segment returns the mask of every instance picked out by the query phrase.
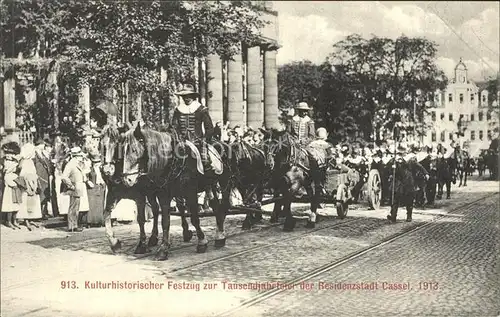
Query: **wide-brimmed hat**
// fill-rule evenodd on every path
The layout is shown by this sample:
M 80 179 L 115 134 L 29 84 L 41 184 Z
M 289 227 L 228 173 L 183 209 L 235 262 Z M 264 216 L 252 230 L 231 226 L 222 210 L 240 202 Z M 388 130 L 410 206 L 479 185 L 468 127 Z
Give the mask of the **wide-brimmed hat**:
M 72 148 L 71 147 L 70 154 L 73 156 L 83 156 L 83 153 L 80 147 L 77 146 Z
M 181 96 L 194 95 L 199 96 L 199 94 L 196 90 L 194 86 L 190 84 L 184 84 L 181 89 L 177 92 L 175 92 L 175 94 Z
M 6 143 L 2 146 L 4 153 L 5 154 L 19 155 L 21 153 L 21 149 L 18 143 L 13 141 Z
M 301 102 L 297 105 L 296 105 L 295 109 L 298 110 L 311 110 L 311 109 L 306 102 Z

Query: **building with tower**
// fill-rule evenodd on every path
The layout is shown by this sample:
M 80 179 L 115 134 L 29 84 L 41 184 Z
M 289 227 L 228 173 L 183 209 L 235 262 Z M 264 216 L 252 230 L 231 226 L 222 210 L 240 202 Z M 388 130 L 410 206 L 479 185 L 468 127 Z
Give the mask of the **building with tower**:
M 479 148 L 496 136 L 498 133 L 499 122 L 498 117 L 498 112 L 491 110 L 498 106 L 496 101 L 489 94 L 485 83 L 476 83 L 469 79 L 467 67 L 461 59 L 455 68 L 454 75 L 445 90 L 435 92 L 433 101 L 434 107 L 431 111 L 427 121 L 431 127 L 424 138 L 424 143 L 428 144 L 433 143 L 444 143 L 449 144 L 454 141 L 462 143 L 467 142 L 471 149 Z

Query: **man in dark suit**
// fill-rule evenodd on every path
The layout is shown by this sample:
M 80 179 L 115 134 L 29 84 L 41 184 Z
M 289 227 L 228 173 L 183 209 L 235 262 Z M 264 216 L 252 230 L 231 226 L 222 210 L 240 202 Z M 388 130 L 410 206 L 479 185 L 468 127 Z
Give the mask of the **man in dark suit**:
M 52 149 L 49 141 L 40 139 L 35 142 L 36 148 L 36 154 L 34 160 L 36 170 L 39 180 L 40 197 L 42 214 L 42 219 L 46 219 L 50 217 L 48 210 L 48 204 L 51 203 L 51 193 L 52 189 L 50 185 L 51 180 L 50 179 L 54 172 L 54 168 L 51 161 L 51 154 Z M 53 214 L 55 209 L 52 209 Z

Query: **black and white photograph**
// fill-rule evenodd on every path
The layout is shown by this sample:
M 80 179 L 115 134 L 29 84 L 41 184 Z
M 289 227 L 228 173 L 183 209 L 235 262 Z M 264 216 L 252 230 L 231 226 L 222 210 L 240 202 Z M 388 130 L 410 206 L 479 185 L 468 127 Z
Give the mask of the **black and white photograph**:
M 500 2 L 492 1 L 236 1 L 118 0 L 0 0 L 0 317 L 104 317 L 312 317 L 463 316 L 500 317 L 500 179 L 498 174 L 500 143 Z

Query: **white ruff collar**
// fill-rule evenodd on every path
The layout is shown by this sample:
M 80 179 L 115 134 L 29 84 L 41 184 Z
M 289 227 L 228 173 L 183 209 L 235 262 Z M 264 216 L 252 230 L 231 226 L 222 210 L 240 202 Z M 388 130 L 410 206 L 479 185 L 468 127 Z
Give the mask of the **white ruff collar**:
M 295 121 L 309 121 L 310 119 L 310 117 L 306 115 L 305 117 L 301 118 L 301 117 L 297 115 L 296 117 L 295 115 L 292 119 Z
M 201 105 L 201 103 L 196 100 L 195 100 L 188 106 L 184 104 L 179 105 L 177 108 L 181 113 L 186 114 L 191 114 L 195 112 Z

